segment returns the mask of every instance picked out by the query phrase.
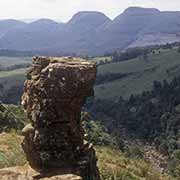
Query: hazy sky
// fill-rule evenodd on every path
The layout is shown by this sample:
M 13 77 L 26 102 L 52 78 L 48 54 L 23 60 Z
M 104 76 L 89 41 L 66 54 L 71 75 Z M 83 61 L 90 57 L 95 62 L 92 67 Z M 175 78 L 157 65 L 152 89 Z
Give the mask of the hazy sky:
M 87 10 L 94 11 L 100 11 L 104 13 L 111 18 L 113 18 L 121 13 L 125 9 L 130 6 L 154 7 L 161 9 L 162 10 L 180 10 L 180 0 L 0 0 L 0 19 L 4 19 L 11 18 L 19 19 L 42 18 L 49 18 L 65 22 L 71 18 L 73 14 L 79 11 L 83 11 Z

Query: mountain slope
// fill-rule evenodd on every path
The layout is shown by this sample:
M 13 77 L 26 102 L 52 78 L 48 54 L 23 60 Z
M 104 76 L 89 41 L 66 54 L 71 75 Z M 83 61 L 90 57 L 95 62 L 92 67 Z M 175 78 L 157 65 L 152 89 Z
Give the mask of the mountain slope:
M 16 28 L 20 28 L 26 25 L 26 23 L 19 21 L 11 19 L 6 19 L 8 20 L 1 20 L 0 23 L 0 38 L 4 35 L 10 30 Z
M 142 31 L 144 27 L 146 27 L 150 21 L 152 21 L 158 16 L 160 12 L 158 10 L 154 9 L 147 9 L 135 7 L 132 7 L 127 9 L 110 23 L 106 26 L 102 32 L 99 32 L 100 39 L 99 40 L 100 44 L 99 45 L 101 49 L 105 49 L 107 51 L 110 49 L 112 51 L 116 49 L 123 49 L 130 45 L 131 43 L 135 41 L 136 37 L 140 31 Z
M 155 16 L 155 17 L 153 20 L 149 21 L 147 26 L 141 31 L 139 33 L 136 39 L 129 47 L 142 46 L 152 45 L 157 44 L 162 44 L 171 43 L 175 42 L 180 41 L 180 35 L 179 37 L 180 28 L 180 24 L 179 20 L 180 16 L 180 12 L 162 12 Z
M 92 53 L 96 50 L 95 45 L 96 47 L 96 36 L 98 36 L 97 32 L 99 28 L 112 21 L 109 18 L 102 13 L 98 12 L 94 12 L 84 11 L 78 13 L 74 15 L 70 21 L 65 24 L 64 29 L 60 36 L 58 37 L 59 43 L 57 43 L 55 48 L 59 48 L 64 51 L 68 53 L 68 51 L 71 52 L 79 54 L 83 54 Z
M 153 53 L 148 54 L 146 61 L 141 58 L 137 58 L 126 61 L 122 61 L 114 63 L 110 63 L 102 65 L 98 67 L 98 74 L 97 79 L 99 76 L 106 77 L 108 80 L 108 75 L 112 77 L 112 74 L 122 74 L 124 75 L 108 82 L 103 83 L 95 85 L 95 97 L 98 99 L 106 99 L 117 100 L 121 96 L 127 98 L 132 94 L 141 94 L 144 90 L 148 90 L 152 89 L 153 83 L 156 79 L 157 80 L 162 82 L 165 79 L 169 81 L 176 77 L 180 75 L 180 54 L 176 48 L 172 49 L 163 50 L 161 49 Z
M 63 25 L 61 24 L 59 24 L 51 20 L 47 19 L 41 19 L 39 20 L 29 24 L 27 24 L 21 28 L 15 29 L 13 29 L 6 33 L 4 37 L 2 37 L 0 41 L 1 43 L 1 47 L 5 49 L 9 49 L 26 50 L 36 50 L 43 49 L 47 47 L 48 47 L 48 49 L 57 37 L 60 30 L 61 32 L 61 29 Z

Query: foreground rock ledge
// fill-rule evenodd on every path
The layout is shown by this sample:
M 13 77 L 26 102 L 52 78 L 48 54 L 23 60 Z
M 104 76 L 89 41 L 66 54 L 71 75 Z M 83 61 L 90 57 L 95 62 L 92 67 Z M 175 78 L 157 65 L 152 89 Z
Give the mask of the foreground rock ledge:
M 96 74 L 96 66 L 94 63 L 88 62 L 82 59 L 72 58 L 56 58 L 34 57 L 32 67 L 27 74 L 27 79 L 24 88 L 24 93 L 22 97 L 22 104 L 27 113 L 27 115 L 31 123 L 25 127 L 22 131 L 24 138 L 22 145 L 24 151 L 26 155 L 31 167 L 42 174 L 47 174 L 54 171 L 60 170 L 62 174 L 72 173 L 80 176 L 85 180 L 99 180 L 99 173 L 96 164 L 96 158 L 95 151 L 92 145 L 84 141 L 84 131 L 81 122 L 81 109 L 85 102 L 87 97 L 94 95 L 93 87 L 95 82 Z
M 53 176 L 49 175 L 49 177 L 40 177 L 37 172 L 30 168 L 31 167 L 25 166 L 21 166 L 23 167 L 16 167 L 10 168 L 0 169 L 0 180 L 36 180 L 34 179 L 43 180 L 82 180 L 82 178 L 81 177 L 76 175 L 70 174 L 55 175 Z

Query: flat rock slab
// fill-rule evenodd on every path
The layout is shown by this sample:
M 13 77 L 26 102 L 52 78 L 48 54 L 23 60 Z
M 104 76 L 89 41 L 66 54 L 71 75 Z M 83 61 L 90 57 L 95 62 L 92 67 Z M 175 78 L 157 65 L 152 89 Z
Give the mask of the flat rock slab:
M 40 177 L 37 173 L 37 172 L 32 169 L 28 166 L 19 166 L 17 167 L 16 167 L 0 169 L 0 180 L 82 180 L 82 178 L 76 175 L 70 174 L 58 175 L 46 177 Z

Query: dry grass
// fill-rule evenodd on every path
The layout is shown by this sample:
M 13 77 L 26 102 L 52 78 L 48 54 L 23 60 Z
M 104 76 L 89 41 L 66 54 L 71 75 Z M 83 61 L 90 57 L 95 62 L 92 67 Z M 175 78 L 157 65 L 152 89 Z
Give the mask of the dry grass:
M 102 177 L 103 180 L 169 180 L 169 178 L 165 176 L 164 176 L 157 171 L 152 168 L 150 164 L 146 163 L 143 159 L 131 158 L 126 157 L 123 153 L 115 149 L 114 149 L 107 147 L 96 147 L 96 150 L 98 158 L 98 164 Z
M 24 165 L 26 162 L 25 156 L 21 147 L 21 143 L 22 137 L 20 136 L 18 136 L 14 133 L 6 134 L 8 133 L 4 133 L 0 135 L 0 168 L 15 166 L 20 165 Z
M 168 177 L 163 176 L 159 172 L 155 170 L 147 163 L 144 160 L 140 159 L 133 158 L 129 158 L 122 153 L 122 152 L 112 148 L 108 147 L 97 146 L 96 149 L 97 154 L 98 158 L 98 164 L 102 178 L 102 180 L 169 180 Z M 26 159 L 20 144 L 21 144 L 22 138 L 22 137 L 14 133 L 2 133 L 4 134 L 0 134 L 0 168 L 19 166 L 26 164 Z

